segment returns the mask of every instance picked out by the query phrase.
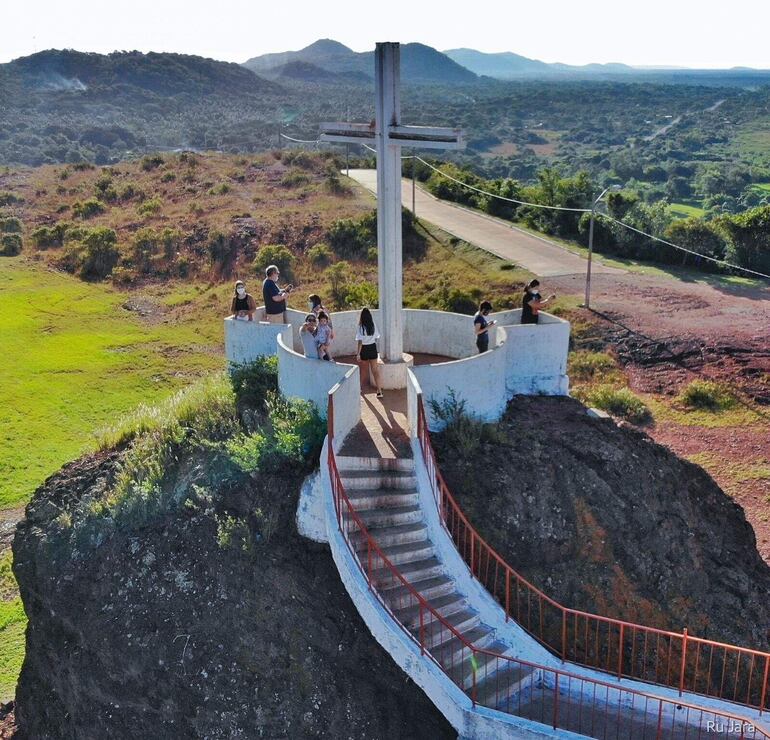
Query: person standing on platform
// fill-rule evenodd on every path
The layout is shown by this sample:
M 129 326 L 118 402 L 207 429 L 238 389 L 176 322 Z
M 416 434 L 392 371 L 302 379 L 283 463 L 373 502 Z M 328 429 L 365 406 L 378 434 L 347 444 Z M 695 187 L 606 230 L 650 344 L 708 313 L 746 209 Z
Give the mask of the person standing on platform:
M 370 370 L 376 385 L 378 398 L 383 398 L 378 361 L 378 353 L 376 341 L 380 336 L 369 309 L 363 308 L 360 314 L 356 335 L 357 347 L 356 360 Z
M 552 294 L 545 300 L 542 299 L 539 291 L 540 282 L 536 279 L 532 279 L 525 287 L 524 295 L 522 299 L 522 307 L 521 324 L 537 324 L 539 321 L 539 312 L 546 307 L 556 299 L 556 295 Z
M 317 320 L 314 314 L 310 313 L 306 317 L 305 321 L 299 329 L 299 333 L 302 344 L 305 357 L 313 359 L 319 359 L 319 351 L 316 339 L 317 327 Z
M 495 325 L 496 321 L 486 319 L 492 309 L 492 304 L 488 301 L 482 301 L 476 314 L 473 321 L 476 340 L 476 345 L 480 354 L 489 350 L 489 328 Z
M 330 313 L 322 303 L 320 296 L 316 294 L 311 294 L 308 298 L 308 310 L 312 312 L 316 317 L 318 319 L 321 312 L 325 313 L 328 318 L 328 325 L 331 330 L 330 340 L 334 340 L 335 336 Z
M 256 301 L 251 295 L 247 293 L 244 282 L 239 280 L 235 284 L 234 295 L 231 304 L 231 309 L 232 319 L 252 321 L 256 308 Z
M 263 296 L 265 307 L 266 321 L 273 323 L 286 323 L 285 311 L 286 309 L 286 301 L 293 288 L 291 284 L 287 285 L 284 289 L 279 288 L 278 281 L 280 274 L 277 265 L 271 265 L 266 268 L 266 277 L 263 283 Z

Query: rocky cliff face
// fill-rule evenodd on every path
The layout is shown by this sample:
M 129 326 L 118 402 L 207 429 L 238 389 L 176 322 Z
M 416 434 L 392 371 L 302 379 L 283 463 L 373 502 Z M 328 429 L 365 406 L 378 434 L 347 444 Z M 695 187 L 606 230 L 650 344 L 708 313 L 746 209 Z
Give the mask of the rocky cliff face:
M 502 422 L 476 439 L 459 441 L 446 434 L 434 435 L 434 442 L 448 486 L 482 536 L 519 572 L 566 606 L 678 631 L 687 626 L 694 635 L 766 650 L 770 644 L 770 570 L 757 552 L 754 534 L 740 506 L 733 502 L 700 467 L 681 459 L 636 429 L 616 426 L 612 421 L 589 419 L 583 406 L 571 399 L 518 397 L 511 403 Z
M 240 531 L 223 515 L 213 515 L 204 499 L 137 527 L 84 543 L 61 534 L 80 509 L 110 486 L 121 454 L 109 452 L 68 465 L 36 492 L 14 541 L 14 566 L 28 615 L 27 653 L 18 689 L 16 711 L 20 738 L 303 738 L 307 737 L 368 738 L 455 737 L 454 732 L 423 694 L 373 640 L 342 587 L 327 548 L 297 536 L 293 520 L 299 481 L 292 478 L 264 480 L 222 494 L 227 511 L 249 517 L 258 509 L 275 512 L 257 534 Z

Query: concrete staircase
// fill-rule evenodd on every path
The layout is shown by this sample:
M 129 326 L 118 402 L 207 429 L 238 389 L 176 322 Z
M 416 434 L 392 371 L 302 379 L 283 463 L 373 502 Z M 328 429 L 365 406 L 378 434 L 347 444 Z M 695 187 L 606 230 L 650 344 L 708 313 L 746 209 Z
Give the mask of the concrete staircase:
M 508 704 L 515 693 L 538 680 L 537 673 L 512 668 L 507 662 L 483 653 L 477 653 L 474 660 L 467 644 L 501 655 L 510 654 L 510 647 L 496 639 L 495 630 L 483 623 L 438 556 L 429 536 L 420 505 L 413 458 L 360 457 L 340 455 L 336 460 L 345 491 L 359 518 L 384 555 L 443 621 L 417 603 L 409 588 L 397 579 L 377 554 L 371 556 L 364 536 L 354 531 L 351 540 L 360 561 L 369 574 L 380 598 L 401 624 L 438 662 L 457 685 L 485 706 L 494 707 Z

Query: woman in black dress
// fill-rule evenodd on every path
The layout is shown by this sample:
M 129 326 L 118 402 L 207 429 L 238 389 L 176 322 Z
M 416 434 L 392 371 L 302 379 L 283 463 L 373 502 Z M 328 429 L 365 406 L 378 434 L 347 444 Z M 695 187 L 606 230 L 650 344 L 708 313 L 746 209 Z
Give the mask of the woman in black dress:
M 383 398 L 379 369 L 377 362 L 378 356 L 376 341 L 380 336 L 369 309 L 363 308 L 360 314 L 356 335 L 357 347 L 356 360 L 370 370 L 376 384 L 378 398 Z
M 539 321 L 539 311 L 545 308 L 556 298 L 556 294 L 552 294 L 546 299 L 542 299 L 539 290 L 540 283 L 537 279 L 533 279 L 525 287 L 524 295 L 522 299 L 522 307 L 521 324 L 537 324 Z

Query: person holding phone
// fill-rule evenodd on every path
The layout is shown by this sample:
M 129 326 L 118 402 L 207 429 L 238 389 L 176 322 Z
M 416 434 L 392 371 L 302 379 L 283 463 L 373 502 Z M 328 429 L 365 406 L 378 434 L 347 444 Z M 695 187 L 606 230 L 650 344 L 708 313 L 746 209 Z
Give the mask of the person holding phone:
M 556 295 L 552 294 L 546 299 L 542 299 L 539 289 L 540 284 L 537 279 L 533 279 L 525 287 L 524 295 L 522 299 L 522 307 L 521 324 L 535 324 L 539 323 L 539 312 L 556 299 Z
M 278 287 L 278 280 L 280 276 L 279 269 L 276 265 L 269 265 L 265 270 L 266 277 L 263 283 L 263 297 L 265 304 L 266 321 L 273 323 L 286 323 L 285 317 L 286 303 L 288 297 L 294 288 L 291 284 L 282 289 Z
M 482 301 L 476 314 L 473 321 L 476 340 L 476 345 L 480 354 L 489 350 L 489 328 L 496 325 L 496 321 L 487 319 L 487 317 L 492 310 L 492 304 L 488 301 Z

